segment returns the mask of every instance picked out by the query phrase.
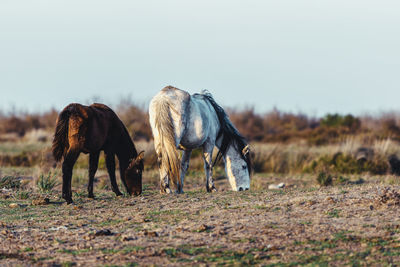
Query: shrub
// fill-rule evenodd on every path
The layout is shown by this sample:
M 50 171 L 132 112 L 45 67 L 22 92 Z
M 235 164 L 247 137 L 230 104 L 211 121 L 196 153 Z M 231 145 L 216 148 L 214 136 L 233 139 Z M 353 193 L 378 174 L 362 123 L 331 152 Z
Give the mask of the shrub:
M 12 176 L 6 176 L 0 179 L 0 188 L 13 189 L 19 189 L 21 185 L 21 181 L 16 177 Z
M 361 120 L 357 118 L 349 114 L 349 115 L 344 116 L 337 114 L 328 114 L 323 118 L 321 120 L 321 125 L 323 126 L 335 128 L 345 127 L 348 130 L 353 133 L 359 130 L 361 126 Z
M 26 191 L 18 191 L 16 194 L 16 198 L 22 200 L 28 199 L 30 197 L 30 193 Z
M 333 180 L 331 175 L 324 172 L 320 172 L 317 177 L 317 183 L 321 186 L 327 186 L 332 185 L 332 182 Z
M 38 180 L 37 180 L 36 184 L 39 190 L 40 191 L 45 193 L 50 192 L 52 191 L 54 187 L 58 185 L 57 179 L 57 175 L 56 173 L 52 174 L 50 171 L 47 175 L 43 174 L 40 175 Z
M 386 173 L 389 169 L 389 165 L 383 156 L 378 156 L 373 159 L 369 160 L 358 160 L 353 156 L 344 154 L 339 152 L 333 155 L 324 155 L 317 159 L 312 161 L 310 164 L 305 166 L 303 170 L 304 173 L 310 173 L 318 171 L 327 171 L 336 173 L 347 174 L 360 174 L 366 172 L 373 174 L 381 175 Z

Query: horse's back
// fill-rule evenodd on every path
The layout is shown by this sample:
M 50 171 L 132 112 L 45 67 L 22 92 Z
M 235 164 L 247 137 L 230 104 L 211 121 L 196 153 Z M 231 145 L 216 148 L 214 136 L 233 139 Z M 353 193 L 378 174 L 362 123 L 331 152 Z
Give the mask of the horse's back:
M 118 138 L 123 130 L 123 125 L 113 110 L 104 104 L 96 103 L 89 106 L 76 103 L 74 103 L 67 106 L 64 110 L 69 110 L 70 112 L 68 131 L 68 139 L 70 147 L 73 147 L 80 150 L 85 153 L 102 150 L 107 142 L 110 143 L 114 139 Z
M 171 86 L 167 86 L 160 91 L 152 100 L 150 104 L 150 120 L 153 129 L 159 119 L 160 120 L 164 119 L 167 114 L 170 118 L 175 132 L 176 144 L 180 144 L 186 147 L 196 147 L 202 145 L 209 136 L 213 136 L 214 139 L 219 128 L 218 127 L 217 118 L 214 110 L 202 93 L 191 95 L 187 92 Z M 161 112 L 160 106 L 168 102 L 168 115 L 165 111 Z M 156 139 L 158 134 L 163 134 L 152 131 Z
M 214 140 L 219 130 L 219 125 L 214 111 L 212 107 L 202 93 L 192 95 L 190 101 L 190 107 L 188 110 L 186 126 L 186 132 L 181 141 L 182 145 L 186 148 L 195 148 L 201 146 L 208 140 Z
M 172 86 L 166 86 L 152 99 L 165 98 L 166 98 L 171 102 L 178 106 L 180 106 L 186 102 L 190 100 L 190 95 L 189 93 L 185 91 Z
M 154 134 L 157 135 L 158 133 L 154 131 L 156 127 L 155 127 L 159 122 L 169 120 L 173 125 L 175 132 L 175 137 L 178 144 L 184 132 L 186 123 L 187 116 L 185 115 L 187 112 L 190 100 L 191 95 L 187 92 L 171 86 L 166 86 L 156 95 L 151 99 L 149 110 L 150 122 L 152 126 Z

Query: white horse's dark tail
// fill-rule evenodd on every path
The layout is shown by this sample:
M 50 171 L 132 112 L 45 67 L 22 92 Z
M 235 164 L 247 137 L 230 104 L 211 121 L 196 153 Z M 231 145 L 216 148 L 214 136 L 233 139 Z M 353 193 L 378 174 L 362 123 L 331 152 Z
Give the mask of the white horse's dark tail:
M 168 174 L 169 178 L 172 182 L 178 189 L 179 192 L 182 187 L 180 176 L 180 172 L 181 164 L 177 147 L 174 129 L 174 125 L 170 113 L 174 111 L 174 107 L 169 103 L 167 99 L 161 97 L 157 99 L 152 103 L 154 110 L 157 115 L 154 121 L 154 127 L 158 134 L 158 146 L 155 151 L 161 156 L 160 168 L 166 173 Z

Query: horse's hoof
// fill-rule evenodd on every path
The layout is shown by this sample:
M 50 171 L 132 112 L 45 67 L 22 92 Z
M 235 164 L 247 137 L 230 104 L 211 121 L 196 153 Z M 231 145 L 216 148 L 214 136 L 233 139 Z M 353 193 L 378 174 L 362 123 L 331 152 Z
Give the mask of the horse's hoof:
M 165 188 L 165 193 L 169 194 L 173 193 L 172 192 L 170 188 Z
M 172 190 L 168 187 L 164 187 L 166 188 L 161 187 L 160 192 L 162 194 L 171 194 L 172 192 Z
M 94 194 L 90 194 L 89 193 L 88 198 L 94 199 L 95 198 Z
M 117 196 L 121 196 L 124 195 L 120 192 L 115 192 L 116 196 L 119 197 Z
M 68 204 L 74 203 L 73 202 L 72 198 L 70 194 L 64 194 L 63 192 L 62 197 L 66 202 Z
M 207 192 L 211 193 L 212 192 L 217 192 L 218 191 L 215 187 L 215 186 L 210 187 L 212 188 L 207 187 Z

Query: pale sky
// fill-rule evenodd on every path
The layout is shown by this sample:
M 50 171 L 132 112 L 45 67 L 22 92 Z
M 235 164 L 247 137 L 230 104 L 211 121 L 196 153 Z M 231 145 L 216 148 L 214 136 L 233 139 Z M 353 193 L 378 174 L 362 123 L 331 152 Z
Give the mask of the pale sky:
M 356 113 L 400 110 L 400 1 L 338 0 L 333 1 L 313 0 L 204 0 L 200 1 L 182 0 L 125 0 L 0 0 L 0 110 L 7 111 L 12 107 L 32 111 L 44 111 L 52 107 L 59 109 L 72 102 L 87 102 L 95 98 L 113 106 L 122 98 L 131 97 L 136 103 L 147 103 L 163 86 L 170 85 L 195 93 L 205 88 L 212 92 L 217 101 L 227 107 L 255 106 L 259 112 L 268 111 L 275 107 L 287 111 L 301 111 L 311 115 L 322 115 L 329 112 Z

